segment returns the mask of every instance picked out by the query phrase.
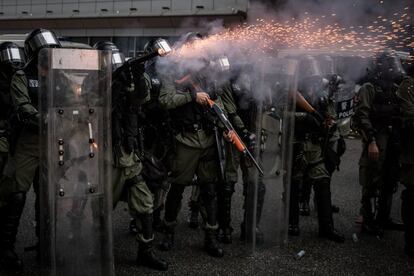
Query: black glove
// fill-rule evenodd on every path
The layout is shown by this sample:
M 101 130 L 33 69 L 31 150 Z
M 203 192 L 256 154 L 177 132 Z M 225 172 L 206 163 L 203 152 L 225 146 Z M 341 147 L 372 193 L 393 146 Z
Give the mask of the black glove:
M 304 126 L 308 129 L 320 129 L 322 125 L 322 123 L 320 120 L 320 118 L 318 118 L 312 114 L 308 113 L 300 112 L 296 112 L 295 114 L 295 118 L 297 125 Z
M 245 144 L 249 151 L 253 152 L 256 146 L 256 136 L 255 134 L 250 132 L 246 129 L 243 129 L 241 132 L 241 138 L 242 140 Z

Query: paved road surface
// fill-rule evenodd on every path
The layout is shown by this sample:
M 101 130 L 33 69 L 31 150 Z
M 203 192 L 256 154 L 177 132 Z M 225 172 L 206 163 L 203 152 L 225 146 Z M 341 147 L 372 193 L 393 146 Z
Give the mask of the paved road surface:
M 356 140 L 347 140 L 348 150 L 344 156 L 340 171 L 335 174 L 333 181 L 333 200 L 341 209 L 339 214 L 335 215 L 335 224 L 338 229 L 345 234 L 347 239 L 345 243 L 340 245 L 317 238 L 317 224 L 316 215 L 313 210 L 311 217 L 302 218 L 301 225 L 301 236 L 290 239 L 287 245 L 280 247 L 274 247 L 258 250 L 254 257 L 246 256 L 244 248 L 237 239 L 241 214 L 241 189 L 239 184 L 235 201 L 234 219 L 235 233 L 234 244 L 224 247 L 227 255 L 221 259 L 215 259 L 204 254 L 202 250 L 203 235 L 201 230 L 190 230 L 185 223 L 188 212 L 185 204 L 180 219 L 180 224 L 177 229 L 176 251 L 161 254 L 171 262 L 170 270 L 165 273 L 159 273 L 143 268 L 134 266 L 136 252 L 134 238 L 128 232 L 129 217 L 124 205 L 119 205 L 114 214 L 114 250 L 117 275 L 297 275 L 414 275 L 414 259 L 410 259 L 403 254 L 403 234 L 399 232 L 387 232 L 382 240 L 373 237 L 360 234 L 358 227 L 354 223 L 358 216 L 360 192 L 357 173 L 360 150 L 360 142 Z M 18 236 L 17 250 L 23 257 L 25 265 L 24 271 L 18 275 L 39 275 L 34 252 L 23 253 L 23 248 L 32 245 L 35 240 L 33 228 L 34 213 L 33 209 L 34 201 L 32 191 L 24 212 Z M 400 219 L 399 211 L 400 201 L 399 197 L 402 187 L 398 188 L 393 207 L 393 217 Z M 297 260 L 293 257 L 301 250 L 305 250 L 304 258 Z M 352 238 L 353 233 L 357 233 L 359 242 L 354 242 Z M 14 275 L 4 272 L 0 271 L 0 275 Z

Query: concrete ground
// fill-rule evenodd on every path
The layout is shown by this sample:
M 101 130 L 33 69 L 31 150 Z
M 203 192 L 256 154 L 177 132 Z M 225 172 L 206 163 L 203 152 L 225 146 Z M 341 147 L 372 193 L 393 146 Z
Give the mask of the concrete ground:
M 114 213 L 113 219 L 114 247 L 116 275 L 414 275 L 414 259 L 407 258 L 403 253 L 403 232 L 388 231 L 382 239 L 361 234 L 358 225 L 354 223 L 358 217 L 359 208 L 360 188 L 358 181 L 358 160 L 360 152 L 360 141 L 347 139 L 348 149 L 343 158 L 340 171 L 335 173 L 332 183 L 333 202 L 340 207 L 340 213 L 334 216 L 336 228 L 346 236 L 346 241 L 343 245 L 319 239 L 317 235 L 317 218 L 314 210 L 310 217 L 301 217 L 301 233 L 299 237 L 289 238 L 289 242 L 284 245 L 259 248 L 253 256 L 249 256 L 248 251 L 238 239 L 239 231 L 239 225 L 242 214 L 242 190 L 239 184 L 237 188 L 233 213 L 234 217 L 233 225 L 235 229 L 233 245 L 224 245 L 226 255 L 221 259 L 216 259 L 208 256 L 202 251 L 203 234 L 201 229 L 193 230 L 187 227 L 188 210 L 184 202 L 176 237 L 176 247 L 174 251 L 159 253 L 171 263 L 169 272 L 155 272 L 149 269 L 135 266 L 136 246 L 134 238 L 128 231 L 129 216 L 125 205 L 121 204 Z M 18 235 L 17 252 L 22 256 L 25 266 L 21 273 L 11 273 L 0 270 L 0 275 L 40 275 L 34 252 L 23 252 L 23 248 L 32 245 L 36 240 L 34 234 L 33 222 L 34 218 L 34 199 L 32 191 L 27 202 Z M 393 217 L 400 221 L 400 194 L 403 187 L 399 187 L 399 191 L 395 195 L 393 210 Z M 305 256 L 296 260 L 295 255 L 301 250 L 305 250 Z M 358 240 L 354 242 L 353 234 L 357 235 Z M 157 235 L 158 241 L 161 236 Z

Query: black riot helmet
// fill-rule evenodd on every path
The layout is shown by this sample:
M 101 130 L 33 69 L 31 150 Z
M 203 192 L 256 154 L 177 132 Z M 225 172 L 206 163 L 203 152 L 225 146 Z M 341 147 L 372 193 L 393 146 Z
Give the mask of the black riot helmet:
M 55 34 L 53 32 L 46 29 L 36 29 L 29 33 L 25 40 L 24 45 L 26 55 L 29 63 L 36 58 L 41 48 L 60 48 L 61 45 Z
M 115 71 L 115 70 L 123 65 L 125 61 L 125 57 L 124 56 L 119 50 L 117 46 L 113 43 L 109 41 L 99 41 L 92 47 L 98 50 L 111 51 L 112 53 L 112 60 L 111 58 L 112 66 L 112 70 Z
M 310 56 L 306 55 L 308 56 L 304 56 L 299 59 L 299 89 L 303 91 L 304 91 L 308 90 L 306 89 L 312 87 L 317 89 L 322 87 L 323 83 L 323 78 L 321 70 L 317 61 L 314 57 Z
M 171 48 L 167 40 L 166 40 L 162 38 L 155 38 L 157 39 L 152 39 L 147 42 L 144 47 L 144 53 L 147 54 L 156 53 L 161 56 L 163 56 L 168 54 L 171 52 Z
M 185 34 L 183 38 L 184 43 L 192 42 L 196 40 L 203 39 L 203 36 L 198 32 L 189 32 Z
M 143 48 L 145 54 L 148 54 L 153 52 L 154 50 L 155 42 L 160 38 L 153 38 L 151 39 L 145 44 L 144 49 Z
M 334 61 L 332 57 L 328 55 L 320 55 L 322 56 L 318 56 L 317 59 L 319 63 L 321 71 L 324 77 L 329 77 L 334 75 L 335 74 L 336 74 L 335 70 Z
M 10 65 L 15 68 L 20 68 L 24 66 L 25 62 L 25 57 L 24 53 L 20 47 L 16 44 L 12 42 L 4 42 L 0 44 L 0 63 L 3 65 Z
M 188 32 L 180 38 L 180 40 L 175 43 L 174 46 L 175 49 L 182 47 L 185 44 L 194 42 L 194 41 L 203 39 L 203 37 L 200 33 L 196 32 Z
M 145 44 L 144 49 L 144 54 L 147 55 L 155 54 L 158 56 L 164 56 L 168 55 L 172 51 L 171 47 L 168 42 L 168 41 L 162 38 L 152 38 Z M 148 68 L 155 64 L 156 60 L 155 58 L 151 58 L 145 62 L 145 67 Z
M 386 50 L 377 56 L 374 62 L 374 70 L 377 78 L 386 81 L 391 81 L 399 84 L 402 80 L 406 73 L 402 66 L 401 62 L 398 56 L 394 53 L 390 51 Z

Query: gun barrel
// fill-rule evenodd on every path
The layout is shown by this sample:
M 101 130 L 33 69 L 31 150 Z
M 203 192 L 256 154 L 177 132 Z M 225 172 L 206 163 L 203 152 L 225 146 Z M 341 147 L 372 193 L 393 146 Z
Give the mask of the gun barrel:
M 264 175 L 264 171 L 263 170 L 257 162 L 250 152 L 250 151 L 247 150 L 246 153 L 251 161 L 252 161 L 254 165 L 257 169 L 261 177 L 262 176 Z
M 233 143 L 236 147 L 238 151 L 242 152 L 247 155 L 247 156 L 253 163 L 258 170 L 261 176 L 265 175 L 264 174 L 263 170 L 257 162 L 242 140 L 233 127 L 221 108 L 213 101 L 212 100 L 208 100 L 210 106 L 214 111 L 224 125 L 226 129 L 230 132 L 231 137 L 230 137 Z

